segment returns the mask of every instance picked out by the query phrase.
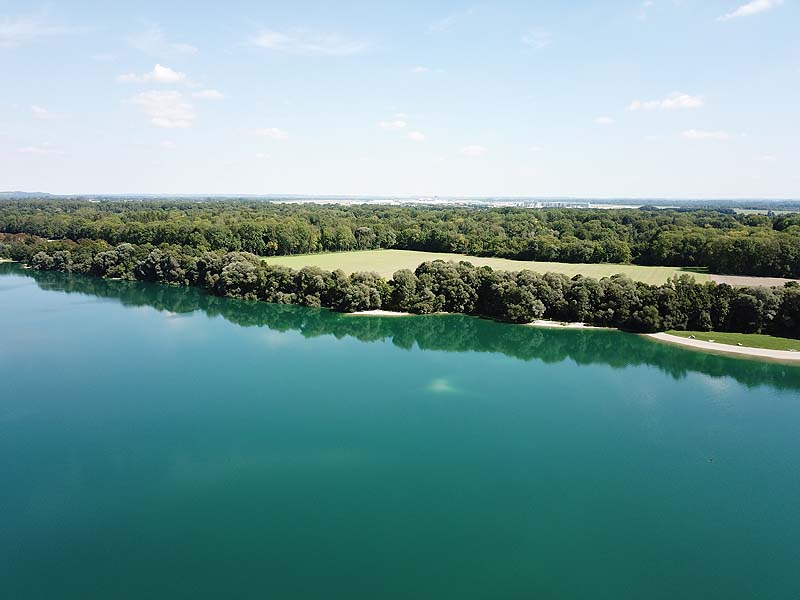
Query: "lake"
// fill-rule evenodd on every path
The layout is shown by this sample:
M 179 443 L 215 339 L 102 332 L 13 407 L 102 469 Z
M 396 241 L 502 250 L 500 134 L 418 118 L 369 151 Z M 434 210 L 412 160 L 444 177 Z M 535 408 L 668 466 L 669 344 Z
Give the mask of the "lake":
M 199 290 L 22 270 L 17 264 L 0 264 L 0 597 L 12 599 L 270 598 L 281 599 L 525 599 L 798 598 L 800 585 L 800 367 L 703 354 L 615 331 L 550 330 L 496 323 L 458 315 L 393 318 L 345 316 L 322 310 L 216 298 Z

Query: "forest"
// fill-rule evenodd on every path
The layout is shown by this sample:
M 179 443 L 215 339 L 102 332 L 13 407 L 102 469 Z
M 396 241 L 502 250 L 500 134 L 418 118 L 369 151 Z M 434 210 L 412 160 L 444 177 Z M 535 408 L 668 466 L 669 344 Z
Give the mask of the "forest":
M 493 271 L 490 267 L 476 267 L 466 262 L 459 263 L 435 261 L 422 264 L 414 271 L 400 270 L 388 281 L 373 273 L 329 272 L 310 267 L 298 270 L 267 264 L 253 253 L 202 250 L 188 246 L 121 243 L 113 246 L 104 240 L 57 241 L 21 234 L 0 236 L 0 256 L 20 261 L 36 269 L 88 274 L 99 277 L 201 287 L 214 295 L 266 302 L 328 308 L 341 312 L 385 309 L 420 314 L 459 313 L 524 324 L 540 318 L 562 321 L 575 321 L 636 332 L 651 332 L 672 329 L 764 333 L 800 339 L 800 285 L 792 282 L 783 287 L 734 288 L 725 284 L 699 283 L 686 274 L 657 287 L 618 276 L 602 279 L 547 273 Z
M 96 240 L 115 246 L 124 243 L 140 246 L 164 244 L 188 248 L 193 252 L 243 252 L 264 256 L 388 248 L 455 253 L 526 260 L 578 263 L 612 263 L 707 268 L 711 273 L 800 278 L 800 213 L 772 214 L 739 214 L 725 209 L 659 209 L 650 207 L 614 210 L 574 209 L 471 208 L 363 205 L 323 205 L 253 201 L 98 201 L 22 200 L 0 202 L 0 233 L 32 235 L 52 240 Z

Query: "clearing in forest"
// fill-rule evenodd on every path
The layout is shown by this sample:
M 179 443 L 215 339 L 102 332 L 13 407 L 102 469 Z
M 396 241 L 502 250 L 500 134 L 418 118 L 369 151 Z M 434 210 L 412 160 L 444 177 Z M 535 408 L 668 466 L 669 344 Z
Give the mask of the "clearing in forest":
M 673 267 L 657 267 L 622 264 L 576 264 L 552 262 L 523 261 L 490 257 L 479 257 L 457 254 L 425 252 L 404 250 L 368 250 L 361 251 L 266 257 L 265 260 L 270 264 L 282 265 L 295 269 L 300 269 L 306 266 L 314 266 L 330 271 L 340 268 L 347 273 L 358 272 L 376 272 L 388 280 L 397 270 L 404 269 L 414 270 L 421 263 L 439 259 L 447 261 L 467 261 L 477 266 L 489 266 L 496 270 L 517 271 L 526 269 L 540 273 L 557 272 L 571 277 L 580 274 L 598 279 L 616 274 L 624 274 L 632 279 L 652 284 L 662 284 L 670 277 L 686 273 L 691 274 L 699 282 L 709 281 L 710 277 L 701 271 Z

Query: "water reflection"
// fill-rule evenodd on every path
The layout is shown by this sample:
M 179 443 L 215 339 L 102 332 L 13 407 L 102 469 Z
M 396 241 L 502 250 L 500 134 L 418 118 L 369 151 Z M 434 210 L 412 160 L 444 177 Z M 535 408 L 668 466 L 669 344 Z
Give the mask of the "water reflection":
M 527 361 L 535 360 L 551 363 L 571 360 L 578 364 L 604 364 L 617 368 L 633 365 L 651 365 L 677 379 L 697 371 L 715 378 L 730 377 L 747 386 L 768 385 L 783 389 L 800 390 L 800 367 L 721 356 L 688 350 L 654 342 L 640 336 L 613 331 L 543 329 L 498 323 L 461 315 L 427 316 L 400 319 L 388 317 L 357 317 L 335 313 L 321 309 L 243 301 L 212 296 L 199 289 L 125 281 L 116 281 L 62 273 L 25 270 L 15 264 L 0 264 L 0 274 L 15 274 L 33 278 L 41 289 L 82 294 L 119 301 L 123 306 L 148 306 L 167 313 L 171 319 L 199 310 L 210 316 L 218 316 L 243 327 L 265 327 L 275 331 L 296 331 L 309 338 L 331 334 L 337 338 L 352 337 L 364 342 L 391 340 L 399 348 L 460 352 L 493 352 Z M 435 391 L 449 390 L 449 386 L 436 381 Z

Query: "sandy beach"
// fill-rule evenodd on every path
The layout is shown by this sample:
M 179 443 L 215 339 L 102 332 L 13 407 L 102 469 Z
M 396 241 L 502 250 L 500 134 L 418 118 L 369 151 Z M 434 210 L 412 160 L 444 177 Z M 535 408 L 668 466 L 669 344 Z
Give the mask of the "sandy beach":
M 746 347 L 698 340 L 680 337 L 661 332 L 661 333 L 644 334 L 648 337 L 656 340 L 702 350 L 711 351 L 750 357 L 784 361 L 796 362 L 800 363 L 800 352 L 794 352 L 788 351 Z
M 593 329 L 597 330 L 602 329 L 611 329 L 604 327 L 593 326 L 580 322 L 561 322 L 549 320 L 535 320 L 535 321 L 525 324 L 529 326 L 568 329 Z
M 396 317 L 415 316 L 411 313 L 391 311 L 376 309 L 374 310 L 362 311 L 358 311 L 350 313 L 346 313 L 347 315 L 356 316 L 368 316 L 391 317 Z

